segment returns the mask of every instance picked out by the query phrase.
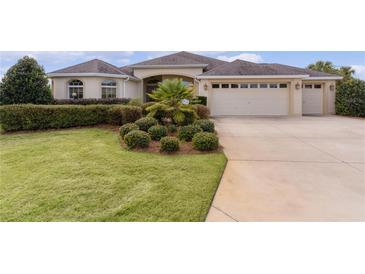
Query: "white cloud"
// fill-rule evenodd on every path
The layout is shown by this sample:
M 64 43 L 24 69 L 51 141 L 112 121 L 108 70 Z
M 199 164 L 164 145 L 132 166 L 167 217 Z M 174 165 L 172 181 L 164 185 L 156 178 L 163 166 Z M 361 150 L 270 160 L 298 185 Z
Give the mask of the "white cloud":
M 351 65 L 352 69 L 356 70 L 355 71 L 355 77 L 359 78 L 363 80 L 365 80 L 365 65 Z
M 263 59 L 260 55 L 252 53 L 241 53 L 241 54 L 233 56 L 228 56 L 222 55 L 217 57 L 217 59 L 219 59 L 225 61 L 231 62 L 237 59 L 243 60 L 251 62 L 258 63 L 263 61 Z

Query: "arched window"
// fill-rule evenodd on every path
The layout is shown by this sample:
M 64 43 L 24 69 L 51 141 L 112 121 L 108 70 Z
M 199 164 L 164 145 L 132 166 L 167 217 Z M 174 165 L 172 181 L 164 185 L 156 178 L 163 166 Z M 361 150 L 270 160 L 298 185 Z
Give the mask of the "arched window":
M 116 98 L 116 85 L 117 87 L 116 81 L 112 80 L 106 80 L 101 83 L 101 94 L 103 99 L 112 98 Z
M 83 97 L 83 83 L 81 80 L 73 79 L 75 80 L 71 80 L 68 82 L 69 98 L 72 99 L 82 99 Z

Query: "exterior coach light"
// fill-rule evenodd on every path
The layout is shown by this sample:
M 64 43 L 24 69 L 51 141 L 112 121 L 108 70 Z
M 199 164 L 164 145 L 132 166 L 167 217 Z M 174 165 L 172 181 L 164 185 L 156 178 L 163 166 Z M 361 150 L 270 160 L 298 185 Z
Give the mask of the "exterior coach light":
M 330 91 L 334 91 L 335 89 L 335 87 L 332 83 L 330 86 Z
M 208 88 L 208 86 L 205 82 L 204 86 L 204 90 L 207 90 Z
M 298 91 L 300 89 L 301 85 L 298 83 L 296 83 L 295 87 Z

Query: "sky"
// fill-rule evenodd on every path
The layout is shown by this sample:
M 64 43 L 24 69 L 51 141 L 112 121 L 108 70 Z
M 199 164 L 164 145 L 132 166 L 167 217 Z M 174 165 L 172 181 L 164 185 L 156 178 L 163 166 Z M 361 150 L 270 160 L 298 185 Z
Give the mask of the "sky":
M 0 51 L 0 80 L 8 69 L 17 62 L 18 59 L 26 55 L 33 57 L 43 66 L 46 72 L 49 72 L 63 68 L 97 58 L 105 61 L 119 67 L 173 53 L 173 51 L 21 51 Z M 223 60 L 230 61 L 238 59 L 259 63 L 278 63 L 300 67 L 304 67 L 319 60 L 330 61 L 336 66 L 351 66 L 355 71 L 355 77 L 365 80 L 365 52 L 347 52 L 343 51 L 337 52 L 333 51 L 325 52 L 305 51 L 301 52 L 287 51 L 264 51 L 260 52 L 242 51 L 200 51 L 195 53 Z

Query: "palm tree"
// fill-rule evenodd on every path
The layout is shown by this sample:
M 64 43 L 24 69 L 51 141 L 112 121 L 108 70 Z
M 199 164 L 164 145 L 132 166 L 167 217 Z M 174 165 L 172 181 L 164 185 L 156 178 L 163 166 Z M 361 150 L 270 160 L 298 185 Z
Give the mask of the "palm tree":
M 308 65 L 308 69 L 319 71 L 329 73 L 336 73 L 337 71 L 332 62 L 326 61 L 317 61 L 316 63 Z
M 340 67 L 339 71 L 338 71 L 341 76 L 343 77 L 343 81 L 347 81 L 353 79 L 353 75 L 355 72 L 355 70 L 348 66 L 343 66 L 341 67 Z
M 148 95 L 152 99 L 156 102 L 151 106 L 147 108 L 148 115 L 154 117 L 158 111 L 163 111 L 166 115 L 171 117 L 165 117 L 168 118 L 172 118 L 176 123 L 180 123 L 184 122 L 186 115 L 190 114 L 197 119 L 197 115 L 193 107 L 192 102 L 194 98 L 194 88 L 188 86 L 180 79 L 167 79 L 160 83 L 159 82 L 158 88 Z

